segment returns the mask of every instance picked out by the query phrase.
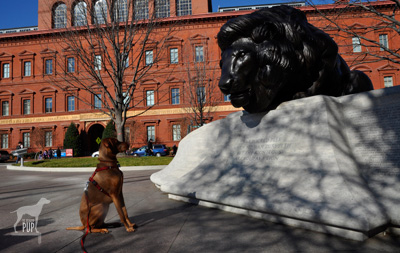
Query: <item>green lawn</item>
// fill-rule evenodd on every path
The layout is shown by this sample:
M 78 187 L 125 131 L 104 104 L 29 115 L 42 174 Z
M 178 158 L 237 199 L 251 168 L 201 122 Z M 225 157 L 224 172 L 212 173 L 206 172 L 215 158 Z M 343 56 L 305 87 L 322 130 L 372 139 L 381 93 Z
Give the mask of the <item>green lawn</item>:
M 86 157 L 81 158 L 71 158 L 53 159 L 49 160 L 49 159 L 37 161 L 24 161 L 24 166 L 39 167 L 95 167 L 99 163 L 98 158 Z M 174 157 L 119 157 L 118 160 L 121 166 L 139 166 L 160 165 L 168 165 Z

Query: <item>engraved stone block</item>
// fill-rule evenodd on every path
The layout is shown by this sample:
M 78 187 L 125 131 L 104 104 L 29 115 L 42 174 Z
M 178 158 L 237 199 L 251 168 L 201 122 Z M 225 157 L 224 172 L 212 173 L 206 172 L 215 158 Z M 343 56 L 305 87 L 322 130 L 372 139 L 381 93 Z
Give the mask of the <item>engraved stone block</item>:
M 362 240 L 383 230 L 390 226 L 400 226 L 400 220 L 400 133 L 399 117 L 400 105 L 400 87 L 389 88 L 336 98 L 324 96 L 318 96 L 291 101 L 281 104 L 278 108 L 267 113 L 249 114 L 243 111 L 231 114 L 226 118 L 209 124 L 193 132 L 181 141 L 178 153 L 170 165 L 163 170 L 152 175 L 151 180 L 172 198 L 219 208 L 260 218 L 333 234 L 351 239 Z

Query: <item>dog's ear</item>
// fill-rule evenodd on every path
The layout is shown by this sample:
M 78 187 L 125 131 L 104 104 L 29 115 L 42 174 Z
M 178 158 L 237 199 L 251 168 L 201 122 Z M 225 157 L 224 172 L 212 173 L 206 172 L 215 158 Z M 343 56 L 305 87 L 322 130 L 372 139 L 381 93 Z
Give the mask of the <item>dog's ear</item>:
M 104 138 L 102 142 L 103 144 L 106 148 L 109 148 L 112 143 L 111 139 L 109 138 L 106 138 L 105 140 Z
M 114 147 L 116 144 L 117 142 L 118 144 L 118 140 L 114 138 L 107 138 L 103 140 L 104 144 L 105 147 L 110 148 Z

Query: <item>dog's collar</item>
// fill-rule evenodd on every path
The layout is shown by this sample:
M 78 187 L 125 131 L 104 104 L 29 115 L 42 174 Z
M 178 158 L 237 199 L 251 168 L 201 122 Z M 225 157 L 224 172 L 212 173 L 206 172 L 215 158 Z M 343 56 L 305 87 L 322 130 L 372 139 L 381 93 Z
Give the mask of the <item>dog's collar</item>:
M 113 168 L 117 168 L 119 166 L 103 166 L 105 167 L 96 168 L 95 172 L 93 173 L 95 174 L 100 171 L 101 171 Z
M 119 168 L 120 166 L 118 162 L 114 161 L 110 161 L 98 159 L 100 162 L 101 163 L 107 165 L 104 167 L 115 168 L 113 167 Z

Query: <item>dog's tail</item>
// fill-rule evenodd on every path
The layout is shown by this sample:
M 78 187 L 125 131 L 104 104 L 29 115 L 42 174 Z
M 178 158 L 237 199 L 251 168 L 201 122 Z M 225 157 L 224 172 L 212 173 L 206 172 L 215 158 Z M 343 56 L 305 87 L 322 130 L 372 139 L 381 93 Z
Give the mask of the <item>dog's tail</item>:
M 68 230 L 77 230 L 81 231 L 85 229 L 87 227 L 85 226 L 78 226 L 76 227 L 69 227 L 65 229 Z

